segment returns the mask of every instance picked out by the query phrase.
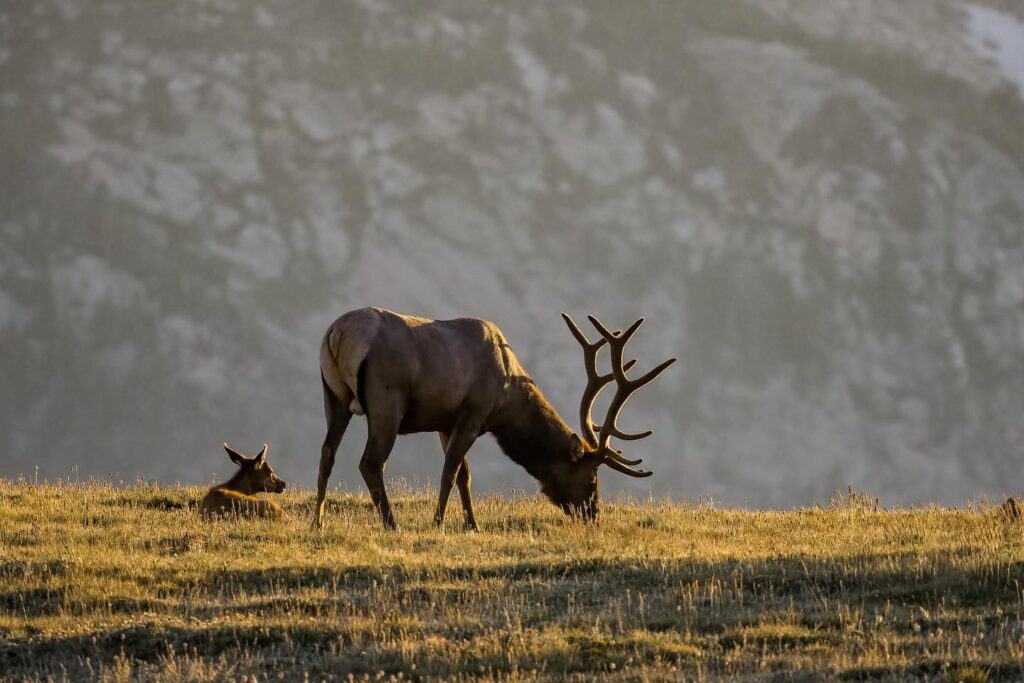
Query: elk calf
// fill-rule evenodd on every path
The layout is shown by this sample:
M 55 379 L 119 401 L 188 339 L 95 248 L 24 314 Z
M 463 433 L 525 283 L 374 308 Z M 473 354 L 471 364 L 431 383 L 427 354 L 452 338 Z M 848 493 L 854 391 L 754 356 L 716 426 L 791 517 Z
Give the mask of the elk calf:
M 281 493 L 286 487 L 286 483 L 277 476 L 267 461 L 267 443 L 256 457 L 247 457 L 224 443 L 223 446 L 230 458 L 239 468 L 237 473 L 227 481 L 211 488 L 200 503 L 199 510 L 202 517 L 206 519 L 228 516 L 276 519 L 282 517 L 282 508 L 276 502 L 258 498 L 254 495 L 260 492 Z

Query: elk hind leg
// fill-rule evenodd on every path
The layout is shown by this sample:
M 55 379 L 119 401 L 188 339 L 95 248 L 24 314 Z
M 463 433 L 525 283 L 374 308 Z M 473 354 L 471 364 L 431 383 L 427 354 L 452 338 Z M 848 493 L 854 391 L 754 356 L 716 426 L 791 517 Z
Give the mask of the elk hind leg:
M 322 446 L 319 467 L 317 490 L 317 500 L 314 510 L 313 529 L 322 528 L 325 506 L 327 485 L 334 465 L 337 450 L 352 416 L 352 412 L 348 409 L 346 397 L 339 397 L 334 393 L 322 378 L 327 424 L 328 429 Z
M 368 414 L 368 436 L 364 452 L 359 464 L 359 468 L 371 496 L 374 506 L 378 511 L 385 527 L 389 529 L 397 529 L 385 488 L 383 476 L 387 460 L 395 443 L 402 414 L 395 405 L 387 405 L 382 401 L 380 407 Z

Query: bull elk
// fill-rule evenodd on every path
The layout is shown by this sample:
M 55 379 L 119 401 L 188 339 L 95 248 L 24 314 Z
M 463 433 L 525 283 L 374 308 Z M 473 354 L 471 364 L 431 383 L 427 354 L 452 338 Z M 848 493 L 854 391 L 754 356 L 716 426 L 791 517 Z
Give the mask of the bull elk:
M 458 486 L 467 528 L 477 530 L 470 497 L 470 467 L 466 454 L 478 436 L 492 432 L 502 450 L 538 480 L 542 492 L 563 511 L 590 521 L 598 515 L 598 468 L 602 465 L 633 477 L 649 477 L 652 472 L 634 469 L 642 460 L 629 460 L 610 445 L 610 439 L 635 440 L 651 435 L 651 431 L 631 435 L 618 430 L 617 418 L 632 393 L 652 381 L 677 359 L 671 358 L 635 380 L 626 375 L 636 361 L 623 362 L 624 347 L 645 319 L 636 320 L 625 332 L 611 331 L 592 315 L 588 317 L 601 336 L 592 343 L 566 313 L 562 317 L 583 349 L 588 380 L 580 405 L 581 437 L 569 428 L 518 361 L 496 324 L 475 317 L 438 321 L 366 307 L 344 314 L 327 329 L 321 346 L 320 361 L 328 431 L 322 447 L 313 528 L 322 527 L 326 489 L 340 442 L 353 414 L 367 416 L 368 438 L 358 466 L 385 527 L 397 528 L 382 478 L 386 463 L 398 434 L 438 432 L 445 456 L 434 523 L 441 526 L 453 483 Z M 591 408 L 599 393 L 614 380 L 617 389 L 600 427 L 591 421 Z M 600 375 L 597 364 L 598 353 L 606 344 L 611 352 L 611 373 Z
M 250 457 L 238 452 L 224 442 L 223 447 L 232 461 L 239 467 L 238 471 L 227 481 L 211 488 L 200 503 L 199 510 L 202 517 L 208 519 L 231 515 L 245 517 L 279 518 L 282 514 L 281 507 L 275 502 L 258 498 L 255 494 L 262 492 L 281 493 L 286 487 L 286 483 L 278 477 L 267 461 L 268 444 L 264 444 L 263 448 L 258 455 Z

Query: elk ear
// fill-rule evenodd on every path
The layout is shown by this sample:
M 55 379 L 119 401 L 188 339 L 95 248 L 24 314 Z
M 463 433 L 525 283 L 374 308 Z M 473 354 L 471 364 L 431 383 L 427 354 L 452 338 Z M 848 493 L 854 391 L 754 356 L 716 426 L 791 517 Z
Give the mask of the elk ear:
M 226 443 L 223 443 L 223 447 L 229 456 L 233 463 L 240 467 L 244 465 L 248 459 L 247 457 L 232 448 Z
M 573 433 L 570 437 L 569 445 L 570 459 L 574 462 L 576 462 L 583 458 L 585 451 L 582 441 L 577 434 Z
M 267 454 L 268 448 L 268 444 L 265 443 L 260 453 L 254 458 L 256 466 L 262 466 L 266 461 Z

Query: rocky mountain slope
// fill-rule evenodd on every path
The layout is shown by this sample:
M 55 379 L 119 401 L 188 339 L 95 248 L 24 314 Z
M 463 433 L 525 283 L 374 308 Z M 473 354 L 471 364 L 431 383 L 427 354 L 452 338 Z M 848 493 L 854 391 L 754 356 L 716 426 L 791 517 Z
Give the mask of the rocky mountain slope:
M 673 354 L 682 361 L 626 410 L 625 428 L 655 427 L 657 435 L 628 451 L 645 457 L 658 476 L 640 483 L 605 474 L 605 487 L 764 504 L 806 504 L 851 481 L 891 502 L 953 501 L 1024 487 L 1024 71 L 1018 67 L 1024 15 L 1011 4 L 938 1 L 590 3 L 409 7 L 380 2 L 70 2 L 42 0 L 0 8 L 0 373 L 0 474 L 101 475 L 203 481 L 228 466 L 217 446 L 225 438 L 244 450 L 270 440 L 279 472 L 299 482 L 313 480 L 323 428 L 316 353 L 323 328 L 344 310 L 372 304 L 439 318 L 476 314 L 498 321 L 524 363 L 566 417 L 574 415 L 583 380 L 579 352 L 557 314 L 595 312 L 615 326 L 648 315 L 636 345 L 643 365 Z M 442 460 L 434 437 L 404 438 L 388 472 L 437 478 Z M 489 442 L 473 450 L 478 487 L 530 486 L 528 479 Z M 338 478 L 355 484 L 364 429 L 354 423 L 342 447 Z

